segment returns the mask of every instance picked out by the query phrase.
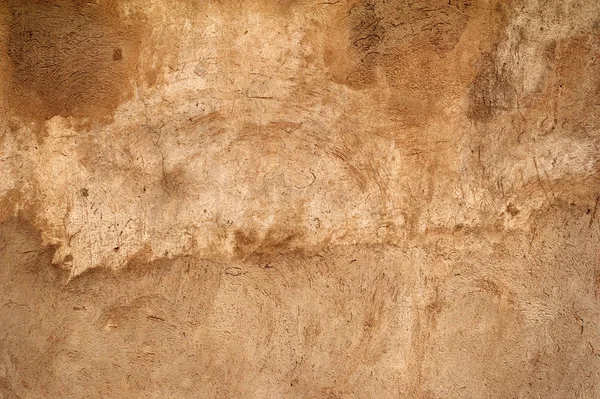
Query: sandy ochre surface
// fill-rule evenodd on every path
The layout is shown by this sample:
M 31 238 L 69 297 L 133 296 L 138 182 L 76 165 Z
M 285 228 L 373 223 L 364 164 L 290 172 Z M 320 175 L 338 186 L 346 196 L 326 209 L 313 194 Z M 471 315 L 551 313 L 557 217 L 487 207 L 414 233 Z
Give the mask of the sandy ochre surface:
M 587 0 L 0 0 L 0 398 L 238 398 L 242 399 L 451 398 L 600 398 L 600 1 Z

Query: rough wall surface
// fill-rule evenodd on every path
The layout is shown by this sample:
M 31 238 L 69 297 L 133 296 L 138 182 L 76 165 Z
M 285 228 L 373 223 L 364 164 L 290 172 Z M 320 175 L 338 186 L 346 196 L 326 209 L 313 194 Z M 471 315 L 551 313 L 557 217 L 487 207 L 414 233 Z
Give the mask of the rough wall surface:
M 0 0 L 0 398 L 596 398 L 600 397 L 600 100 L 600 3 L 595 0 L 225 0 L 221 1 L 163 0 Z

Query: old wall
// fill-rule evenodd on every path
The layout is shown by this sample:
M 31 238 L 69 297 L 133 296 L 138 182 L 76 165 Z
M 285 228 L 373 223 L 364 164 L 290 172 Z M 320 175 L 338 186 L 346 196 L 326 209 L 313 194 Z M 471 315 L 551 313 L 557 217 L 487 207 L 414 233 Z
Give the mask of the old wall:
M 594 398 L 600 396 L 600 212 L 600 3 L 594 0 L 220 0 L 1 0 L 0 17 L 0 398 L 504 398 Z

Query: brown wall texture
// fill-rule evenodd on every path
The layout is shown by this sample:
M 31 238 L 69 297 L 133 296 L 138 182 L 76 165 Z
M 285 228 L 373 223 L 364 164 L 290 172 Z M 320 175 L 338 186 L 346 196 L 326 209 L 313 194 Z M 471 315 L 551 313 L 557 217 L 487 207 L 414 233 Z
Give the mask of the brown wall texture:
M 333 398 L 600 398 L 600 1 L 589 0 L 0 0 L 0 398 Z

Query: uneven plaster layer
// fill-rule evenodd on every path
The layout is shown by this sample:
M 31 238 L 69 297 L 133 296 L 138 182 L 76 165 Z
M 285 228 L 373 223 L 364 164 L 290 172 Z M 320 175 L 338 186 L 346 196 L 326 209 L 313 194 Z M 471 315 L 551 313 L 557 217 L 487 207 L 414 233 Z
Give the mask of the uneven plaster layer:
M 478 1 L 432 0 L 196 2 L 188 0 L 42 1 L 5 0 L 0 6 L 0 239 L 3 306 L 0 318 L 0 390 L 0 397 L 82 396 L 84 382 L 100 398 L 105 385 L 115 397 L 164 397 L 172 388 L 174 397 L 537 397 L 593 397 L 597 394 L 599 337 L 586 327 L 598 328 L 598 236 L 600 100 L 600 3 L 593 1 Z M 115 347 L 117 364 L 143 368 L 120 382 L 102 352 Z M 48 369 L 39 383 L 30 379 L 44 363 Z M 80 368 L 92 359 L 99 376 Z M 35 321 L 47 313 L 63 323 Z M 28 324 L 37 337 L 25 338 Z

